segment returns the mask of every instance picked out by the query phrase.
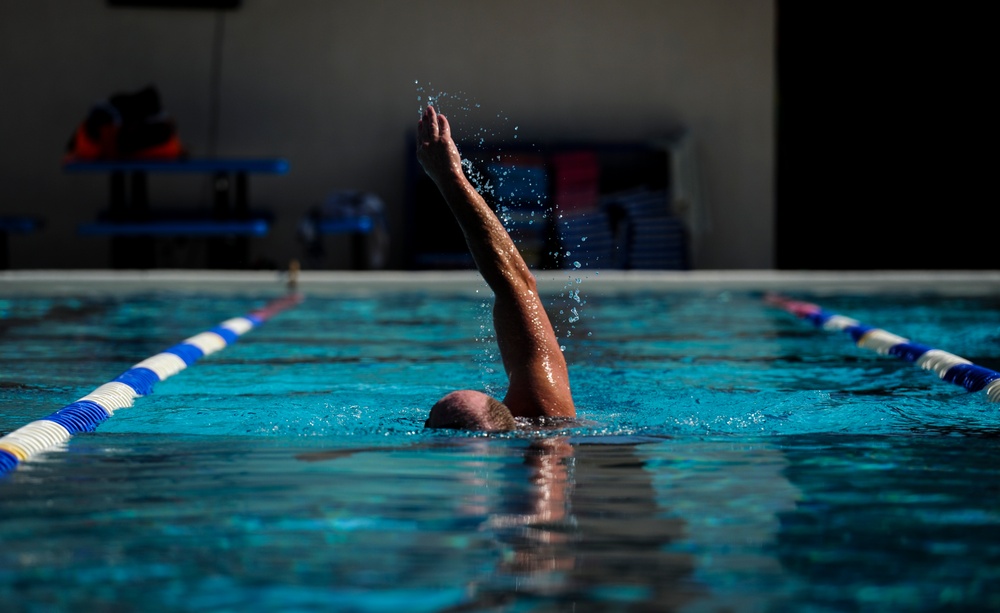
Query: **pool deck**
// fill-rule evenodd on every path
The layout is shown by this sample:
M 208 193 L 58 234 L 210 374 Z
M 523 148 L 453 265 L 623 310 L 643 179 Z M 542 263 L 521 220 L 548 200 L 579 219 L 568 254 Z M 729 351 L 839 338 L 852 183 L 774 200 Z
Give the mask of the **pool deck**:
M 592 293 L 613 293 L 643 291 L 722 291 L 726 290 L 765 291 L 807 291 L 820 294 L 863 293 L 978 295 L 1000 295 L 1000 271 L 794 271 L 760 270 L 640 271 L 601 270 L 536 270 L 540 292 L 557 292 L 571 286 Z M 226 294 L 283 292 L 288 288 L 288 273 L 280 271 L 172 270 L 161 269 L 144 271 L 112 270 L 0 270 L 0 296 L 106 293 L 135 293 L 161 289 L 165 291 L 191 291 Z M 394 291 L 473 293 L 486 287 L 476 271 L 300 271 L 297 288 L 305 294 L 326 295 Z

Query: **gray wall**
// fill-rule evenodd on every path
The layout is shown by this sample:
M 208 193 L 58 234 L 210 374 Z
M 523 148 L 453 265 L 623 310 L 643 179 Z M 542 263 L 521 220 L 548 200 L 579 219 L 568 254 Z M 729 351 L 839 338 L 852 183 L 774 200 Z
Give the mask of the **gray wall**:
M 280 155 L 291 161 L 289 175 L 251 179 L 252 202 L 275 209 L 279 217 L 271 236 L 252 241 L 255 256 L 281 264 L 302 254 L 294 230 L 305 210 L 336 188 L 374 191 L 388 204 L 393 232 L 402 232 L 408 139 L 427 94 L 442 94 L 441 107 L 468 136 L 512 137 L 531 142 L 566 140 L 640 140 L 661 137 L 680 124 L 691 135 L 699 171 L 705 225 L 694 242 L 693 265 L 701 269 L 754 269 L 774 266 L 775 68 L 775 8 L 773 0 L 513 0 L 504 2 L 371 0 L 247 0 L 235 11 L 110 8 L 103 0 L 1 0 L 0 5 L 0 136 L 1 214 L 34 213 L 48 219 L 44 233 L 10 239 L 11 268 L 98 268 L 108 266 L 107 240 L 76 237 L 76 228 L 106 206 L 107 182 L 103 176 L 64 175 L 59 162 L 68 136 L 92 104 L 112 94 L 156 83 L 188 149 L 195 155 L 210 153 L 212 48 L 220 18 L 223 36 L 217 155 Z M 209 183 L 199 177 L 152 177 L 154 203 L 209 205 Z M 331 268 L 348 266 L 346 247 L 333 247 L 327 261 Z M 393 267 L 402 267 L 400 234 L 393 237 Z

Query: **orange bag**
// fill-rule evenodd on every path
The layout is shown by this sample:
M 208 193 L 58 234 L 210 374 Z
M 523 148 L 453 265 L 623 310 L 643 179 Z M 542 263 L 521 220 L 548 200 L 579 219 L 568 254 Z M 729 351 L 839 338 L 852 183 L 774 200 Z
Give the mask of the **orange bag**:
M 67 146 L 66 161 L 83 160 L 160 159 L 179 159 L 185 154 L 173 119 L 163 111 L 158 90 L 151 85 L 135 92 L 115 94 L 106 101 L 94 106 L 71 136 Z

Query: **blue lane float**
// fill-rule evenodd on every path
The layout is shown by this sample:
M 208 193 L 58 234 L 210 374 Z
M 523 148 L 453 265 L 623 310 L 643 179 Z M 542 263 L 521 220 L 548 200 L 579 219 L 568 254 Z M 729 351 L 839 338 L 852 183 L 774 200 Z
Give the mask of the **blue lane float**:
M 795 300 L 776 294 L 767 294 L 764 301 L 811 323 L 818 328 L 833 331 L 840 331 L 849 335 L 857 346 L 875 351 L 881 355 L 890 355 L 913 363 L 922 368 L 933 372 L 945 381 L 962 386 L 970 392 L 984 391 L 991 402 L 1000 402 L 1000 372 L 977 365 L 966 359 L 948 352 L 917 343 L 879 328 L 864 324 L 855 319 L 826 311 L 816 304 Z
M 0 475 L 16 469 L 19 464 L 38 454 L 52 449 L 68 441 L 73 435 L 93 431 L 118 410 L 132 406 L 136 398 L 151 394 L 155 384 L 176 374 L 201 358 L 216 352 L 235 342 L 238 338 L 282 311 L 301 302 L 303 296 L 294 292 L 275 300 L 244 316 L 230 319 L 138 363 L 111 381 L 100 386 L 85 396 L 47 416 L 0 437 Z

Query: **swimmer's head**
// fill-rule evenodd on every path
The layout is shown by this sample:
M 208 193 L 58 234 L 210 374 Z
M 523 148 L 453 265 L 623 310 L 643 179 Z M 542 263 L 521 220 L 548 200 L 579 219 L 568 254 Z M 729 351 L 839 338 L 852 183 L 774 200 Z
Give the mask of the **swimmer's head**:
M 484 393 L 471 390 L 461 390 L 450 393 L 437 402 L 432 408 L 424 426 L 428 428 L 476 430 L 483 431 L 508 431 L 516 429 L 516 423 L 509 409 L 498 400 Z

